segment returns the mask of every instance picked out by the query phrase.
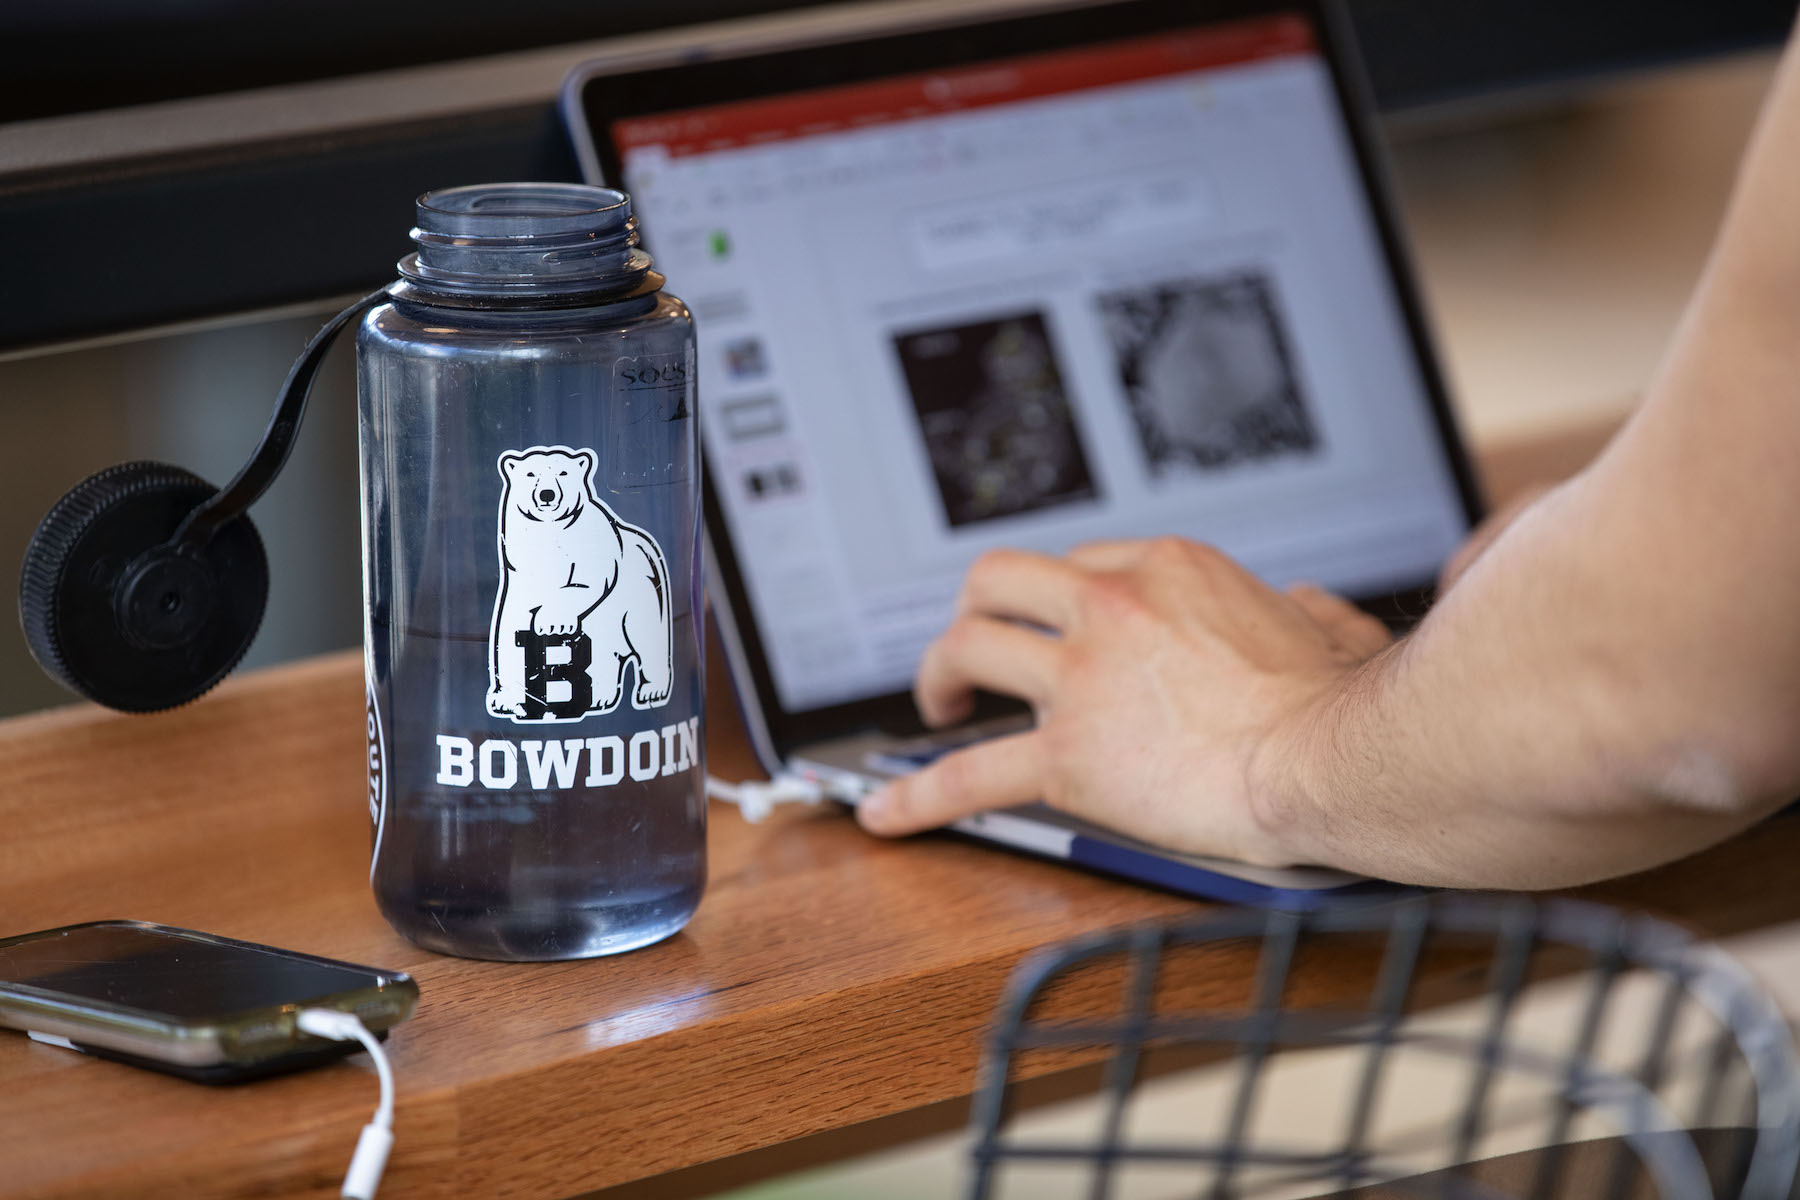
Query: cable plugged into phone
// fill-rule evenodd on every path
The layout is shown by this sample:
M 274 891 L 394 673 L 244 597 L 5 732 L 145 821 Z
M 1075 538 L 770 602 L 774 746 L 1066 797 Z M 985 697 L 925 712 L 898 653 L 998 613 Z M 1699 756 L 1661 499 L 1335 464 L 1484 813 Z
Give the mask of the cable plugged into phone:
M 335 1041 L 358 1040 L 368 1052 L 376 1067 L 380 1086 L 380 1098 L 374 1117 L 362 1130 L 340 1192 L 341 1200 L 374 1200 L 393 1142 L 392 1126 L 394 1103 L 394 1087 L 391 1065 L 380 1043 L 354 1014 L 337 1010 L 312 1008 L 297 1013 L 296 1024 L 302 1032 Z

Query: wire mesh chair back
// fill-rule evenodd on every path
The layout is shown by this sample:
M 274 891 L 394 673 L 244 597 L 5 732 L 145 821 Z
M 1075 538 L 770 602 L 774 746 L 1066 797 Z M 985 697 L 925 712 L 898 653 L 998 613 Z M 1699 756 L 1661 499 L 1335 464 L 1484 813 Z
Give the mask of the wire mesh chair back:
M 1018 968 L 1007 986 L 982 1066 L 974 1108 L 971 1197 L 1065 1195 L 1117 1200 L 1139 1196 L 1382 1196 L 1784 1200 L 1791 1195 L 1800 1147 L 1800 1073 L 1789 1028 L 1769 996 L 1726 954 L 1665 923 L 1578 902 L 1456 895 L 1297 913 L 1239 910 L 1082 939 L 1038 955 Z M 1010 1110 L 1022 1059 L 1033 1054 L 1099 1057 L 1104 1078 L 1094 1122 L 1082 1117 L 1080 1136 L 1032 1136 Z M 1174 1135 L 1134 1136 L 1126 1112 L 1151 1054 L 1206 1066 L 1217 1100 L 1211 1113 L 1178 1113 Z M 1308 1085 L 1311 1118 L 1283 1120 L 1282 1105 L 1259 1095 L 1280 1059 L 1336 1055 L 1331 1087 Z M 1443 1096 L 1427 1102 L 1425 1128 L 1394 1132 L 1382 1106 L 1415 1085 L 1400 1083 L 1402 1054 L 1429 1061 Z M 1351 1004 L 1320 1002 L 1295 983 L 1297 962 L 1310 954 L 1342 975 L 1348 961 L 1371 982 Z M 1203 977 L 1240 976 L 1254 958 L 1246 1004 L 1220 1004 Z M 1098 1012 L 1048 1012 L 1084 971 Z M 1462 998 L 1460 1023 L 1439 1021 L 1447 970 Z M 1061 1184 L 1022 1191 L 1004 1185 L 1015 1171 L 1043 1178 L 1052 1167 Z M 1121 1187 L 1121 1174 L 1153 1168 L 1161 1187 Z M 1547 1017 L 1525 1001 L 1544 988 L 1564 998 Z M 1533 1152 L 1482 1164 L 1495 1139 Z M 1417 1161 L 1428 1149 L 1434 1165 L 1422 1174 Z

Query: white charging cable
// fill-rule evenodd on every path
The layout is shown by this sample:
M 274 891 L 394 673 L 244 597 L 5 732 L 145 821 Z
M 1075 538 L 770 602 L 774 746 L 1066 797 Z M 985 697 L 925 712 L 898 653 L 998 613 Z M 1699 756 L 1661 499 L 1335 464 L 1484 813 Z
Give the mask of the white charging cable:
M 737 805 L 748 823 L 759 823 L 770 815 L 777 805 L 785 803 L 802 803 L 815 806 L 825 798 L 825 792 L 819 783 L 783 771 L 767 782 L 750 781 L 734 784 L 710 775 L 706 776 L 706 792 L 711 797 Z
M 341 1200 L 374 1200 L 394 1139 L 392 1131 L 394 1104 L 394 1087 L 391 1065 L 380 1043 L 354 1014 L 337 1010 L 310 1008 L 297 1013 L 296 1024 L 305 1033 L 335 1041 L 355 1040 L 362 1044 L 375 1064 L 380 1084 L 380 1098 L 374 1117 L 362 1130 L 340 1192 Z

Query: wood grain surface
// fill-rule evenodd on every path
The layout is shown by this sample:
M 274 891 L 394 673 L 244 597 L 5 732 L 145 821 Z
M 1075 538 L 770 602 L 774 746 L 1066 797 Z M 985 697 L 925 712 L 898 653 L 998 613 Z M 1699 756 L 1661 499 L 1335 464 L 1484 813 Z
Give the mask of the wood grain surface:
M 1005 977 L 1029 951 L 1081 933 L 1200 909 L 1193 901 L 939 836 L 886 844 L 866 837 L 838 810 L 786 811 L 757 827 L 714 805 L 709 893 L 689 928 L 661 945 L 612 959 L 521 966 L 453 959 L 414 948 L 383 923 L 368 893 L 360 656 L 349 652 L 247 676 L 172 714 L 126 718 L 85 705 L 0 722 L 0 928 L 10 933 L 111 916 L 153 920 L 412 972 L 423 991 L 416 1017 L 390 1039 L 399 1083 L 397 1145 L 383 1197 L 564 1196 L 633 1183 L 641 1195 L 697 1191 L 772 1169 L 782 1144 L 833 1153 L 844 1130 L 907 1129 L 907 1113 L 948 1121 L 971 1088 L 980 1044 Z M 0 1197 L 334 1196 L 352 1145 L 375 1100 L 375 1079 L 365 1058 L 254 1085 L 210 1089 L 0 1035 Z M 1712 852 L 1590 893 L 1673 914 L 1717 935 L 1800 916 L 1795 889 L 1772 886 L 1800 849 L 1795 821 L 1779 821 Z M 707 719 L 712 770 L 735 779 L 755 772 L 725 688 L 718 686 Z M 1227 1000 L 1247 987 L 1248 963 L 1225 953 L 1191 973 L 1197 997 Z M 1340 962 L 1310 973 L 1307 994 L 1321 999 L 1365 985 L 1360 965 Z M 1568 446 L 1546 444 L 1541 459 L 1567 471 Z M 1041 1064 L 1045 1076 L 1068 1070 L 1068 1058 Z M 1529 453 L 1507 469 L 1529 476 Z M 671 1171 L 666 1189 L 643 1183 Z

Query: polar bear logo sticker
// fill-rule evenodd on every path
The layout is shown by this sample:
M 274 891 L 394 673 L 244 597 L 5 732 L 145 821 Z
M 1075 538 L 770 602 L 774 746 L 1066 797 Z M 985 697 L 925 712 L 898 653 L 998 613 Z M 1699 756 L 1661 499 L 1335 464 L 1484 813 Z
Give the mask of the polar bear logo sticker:
M 614 710 L 623 699 L 628 665 L 635 675 L 632 702 L 636 709 L 658 708 L 670 700 L 673 659 L 670 579 L 662 549 L 647 532 L 622 521 L 596 494 L 592 479 L 598 458 L 592 450 L 541 446 L 502 454 L 497 463 L 503 481 L 498 534 L 501 576 L 492 623 L 488 712 L 521 722 L 568 721 Z

